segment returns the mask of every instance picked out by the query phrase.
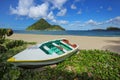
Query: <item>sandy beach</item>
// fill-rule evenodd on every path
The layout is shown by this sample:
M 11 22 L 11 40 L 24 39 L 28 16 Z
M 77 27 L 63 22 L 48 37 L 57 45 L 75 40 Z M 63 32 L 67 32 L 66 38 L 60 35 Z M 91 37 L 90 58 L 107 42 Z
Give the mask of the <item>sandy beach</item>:
M 44 35 L 30 34 L 14 34 L 8 38 L 16 40 L 22 40 L 30 42 L 35 42 L 40 43 L 50 40 L 62 38 L 66 38 L 66 39 L 70 40 L 71 43 L 74 43 L 79 45 L 79 49 L 87 49 L 85 50 L 92 49 L 96 49 L 105 50 L 109 50 L 113 52 L 116 52 L 120 54 L 120 37 L 95 37 L 81 36 L 74 36 L 68 35 L 70 36 L 66 35 Z

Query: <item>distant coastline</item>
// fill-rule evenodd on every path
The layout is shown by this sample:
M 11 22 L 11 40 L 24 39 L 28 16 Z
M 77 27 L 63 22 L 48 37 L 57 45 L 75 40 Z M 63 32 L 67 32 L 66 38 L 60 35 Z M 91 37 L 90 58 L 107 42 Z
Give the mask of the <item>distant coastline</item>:
M 72 30 L 60 31 L 50 31 L 36 30 L 29 31 L 25 30 L 14 30 L 14 33 L 21 34 L 31 34 L 44 35 L 67 35 L 80 36 L 93 36 L 106 37 L 120 37 L 120 31 L 119 30 L 117 31 L 107 31 L 105 30 L 101 31 L 103 30 L 99 31 L 89 30 L 84 31 L 78 30 L 74 31 L 76 30 Z
M 92 31 L 120 31 L 120 28 L 116 27 L 108 27 L 105 29 L 92 29 Z

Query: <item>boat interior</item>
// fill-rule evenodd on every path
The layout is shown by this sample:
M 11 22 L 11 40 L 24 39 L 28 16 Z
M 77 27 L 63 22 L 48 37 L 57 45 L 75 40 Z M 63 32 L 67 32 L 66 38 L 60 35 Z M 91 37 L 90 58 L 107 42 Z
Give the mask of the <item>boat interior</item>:
M 73 49 L 74 48 L 70 45 L 61 40 L 57 40 L 53 41 L 42 44 L 42 46 L 38 47 L 43 50 L 46 54 L 51 55 L 54 53 L 58 54 L 59 55 L 63 54 Z

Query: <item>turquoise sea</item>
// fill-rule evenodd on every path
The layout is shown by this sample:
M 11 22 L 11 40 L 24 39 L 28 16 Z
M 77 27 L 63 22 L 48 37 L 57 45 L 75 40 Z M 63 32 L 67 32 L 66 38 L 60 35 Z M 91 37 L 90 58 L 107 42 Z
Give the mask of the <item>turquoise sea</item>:
M 78 31 L 73 30 L 61 31 L 33 31 L 19 30 L 14 30 L 14 33 L 25 34 L 36 34 L 40 35 L 38 34 L 51 35 L 69 35 L 82 36 L 96 36 L 105 37 L 103 36 L 108 37 L 106 36 L 111 37 L 120 37 L 120 31 L 82 31 L 78 30 Z

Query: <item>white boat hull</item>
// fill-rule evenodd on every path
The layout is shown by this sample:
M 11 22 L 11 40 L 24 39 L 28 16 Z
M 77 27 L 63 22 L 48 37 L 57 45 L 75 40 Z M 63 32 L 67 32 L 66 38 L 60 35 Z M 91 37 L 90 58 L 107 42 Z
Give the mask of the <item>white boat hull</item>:
M 60 58 L 55 59 L 46 61 L 44 61 L 38 62 L 40 61 L 32 62 L 14 62 L 12 63 L 16 66 L 33 66 L 37 65 L 41 66 L 54 64 L 60 62 L 64 60 L 68 57 L 69 57 L 77 51 L 77 49 L 67 55 Z
M 10 62 L 16 66 L 43 66 L 53 64 L 60 62 L 64 60 L 68 57 L 70 57 L 73 53 L 77 51 L 78 47 L 78 45 L 74 48 L 70 47 L 73 49 L 69 51 L 64 50 L 62 50 L 66 52 L 65 53 L 61 55 L 56 54 L 54 53 L 51 55 L 49 55 L 45 53 L 37 47 L 35 47 L 29 48 L 23 51 L 12 57 L 13 58 L 17 59 L 15 60 L 11 60 L 11 58 L 7 60 L 9 61 L 7 62 Z M 43 44 L 40 44 L 36 46 L 40 46 Z M 47 47 L 46 49 L 48 49 Z

